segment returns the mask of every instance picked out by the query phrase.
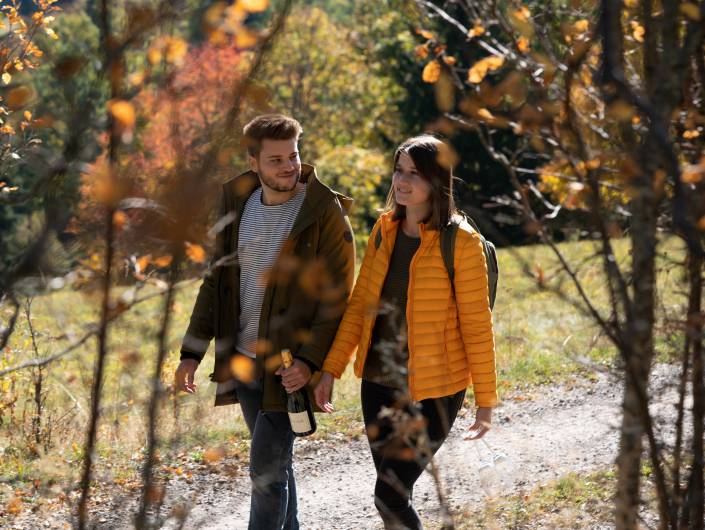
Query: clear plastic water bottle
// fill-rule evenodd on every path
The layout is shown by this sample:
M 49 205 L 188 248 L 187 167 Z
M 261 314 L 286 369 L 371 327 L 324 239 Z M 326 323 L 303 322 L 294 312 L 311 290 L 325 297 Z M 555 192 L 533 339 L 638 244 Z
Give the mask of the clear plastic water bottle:
M 497 495 L 499 483 L 496 471 L 493 457 L 491 453 L 488 457 L 484 457 L 477 444 L 473 444 L 475 448 L 478 458 L 478 462 L 477 464 L 480 486 L 487 496 L 493 496 Z
M 494 467 L 494 464 L 488 461 L 480 462 L 478 466 L 478 470 L 480 485 L 487 496 L 495 496 L 497 493 L 497 478 Z
M 513 476 L 513 463 L 509 457 L 504 453 L 500 451 L 493 451 L 493 462 L 495 470 L 503 489 L 506 490 L 510 489 L 513 485 L 512 474 Z

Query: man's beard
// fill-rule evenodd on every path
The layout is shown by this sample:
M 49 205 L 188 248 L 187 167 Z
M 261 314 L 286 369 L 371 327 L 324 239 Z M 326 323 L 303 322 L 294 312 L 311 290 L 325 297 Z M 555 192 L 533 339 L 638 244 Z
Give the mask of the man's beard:
M 301 176 L 301 170 L 296 172 L 296 178 L 294 178 L 292 184 L 288 187 L 284 185 L 278 181 L 277 177 L 273 177 L 260 172 L 259 176 L 263 184 L 269 188 L 277 192 L 289 192 L 294 190 Z

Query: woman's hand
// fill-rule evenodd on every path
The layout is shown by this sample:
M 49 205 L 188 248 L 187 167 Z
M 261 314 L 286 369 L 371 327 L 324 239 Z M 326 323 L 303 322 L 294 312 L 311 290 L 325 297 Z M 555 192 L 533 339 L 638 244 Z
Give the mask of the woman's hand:
M 334 377 L 330 372 L 323 372 L 318 383 L 315 388 L 314 391 L 316 402 L 320 409 L 328 413 L 333 412 L 333 407 L 330 401 Z
M 478 407 L 476 414 L 476 418 L 474 424 L 470 427 L 468 435 L 466 438 L 470 440 L 481 439 L 489 430 L 491 426 L 492 407 Z

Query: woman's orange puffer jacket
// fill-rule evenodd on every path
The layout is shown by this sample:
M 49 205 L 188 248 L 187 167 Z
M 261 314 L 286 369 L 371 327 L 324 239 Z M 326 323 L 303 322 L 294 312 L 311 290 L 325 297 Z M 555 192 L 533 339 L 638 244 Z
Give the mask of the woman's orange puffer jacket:
M 409 361 L 408 367 L 410 396 L 417 401 L 451 395 L 473 383 L 476 404 L 481 407 L 491 407 L 497 404 L 494 335 L 488 297 L 487 270 L 480 235 L 464 222 L 458 231 L 454 256 L 455 274 L 455 300 L 441 252 L 439 232 L 421 226 L 421 244 L 410 265 L 407 311 Z M 392 219 L 392 211 L 382 215 L 373 228 L 357 281 L 335 339 L 322 368 L 339 379 L 356 350 L 355 374 L 361 378 L 370 343 L 381 292 L 386 276 L 395 239 L 400 223 Z M 377 250 L 375 244 L 376 230 L 383 230 L 382 242 Z

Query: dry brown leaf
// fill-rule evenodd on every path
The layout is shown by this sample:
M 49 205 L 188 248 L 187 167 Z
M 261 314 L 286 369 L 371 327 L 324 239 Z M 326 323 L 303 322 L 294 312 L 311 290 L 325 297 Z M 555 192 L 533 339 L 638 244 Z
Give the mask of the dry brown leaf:
M 701 15 L 699 7 L 694 3 L 690 2 L 686 2 L 679 5 L 679 11 L 688 18 L 693 21 L 701 21 Z
M 32 92 L 30 88 L 25 86 L 19 86 L 12 89 L 6 94 L 5 98 L 8 109 L 9 108 L 12 110 L 16 110 L 20 108 L 27 103 L 32 96 Z

